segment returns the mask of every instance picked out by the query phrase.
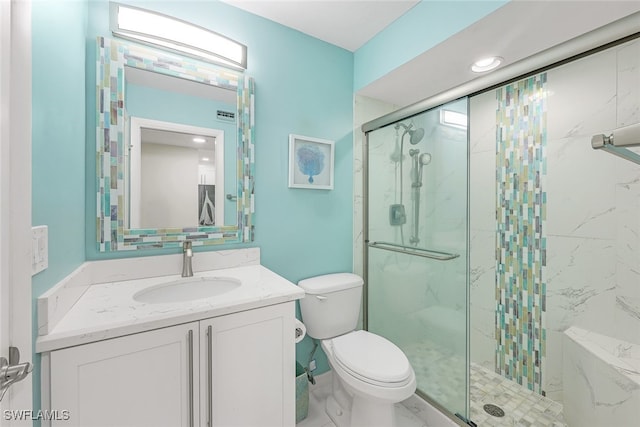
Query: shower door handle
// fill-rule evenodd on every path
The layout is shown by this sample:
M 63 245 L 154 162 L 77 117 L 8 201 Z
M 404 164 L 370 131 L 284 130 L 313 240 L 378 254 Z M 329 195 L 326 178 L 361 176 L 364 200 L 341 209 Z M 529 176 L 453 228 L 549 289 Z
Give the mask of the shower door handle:
M 370 247 L 411 255 L 419 256 L 440 261 L 445 261 L 454 259 L 459 257 L 459 254 L 455 254 L 416 247 L 399 245 L 394 243 L 384 242 L 371 242 L 367 244 Z

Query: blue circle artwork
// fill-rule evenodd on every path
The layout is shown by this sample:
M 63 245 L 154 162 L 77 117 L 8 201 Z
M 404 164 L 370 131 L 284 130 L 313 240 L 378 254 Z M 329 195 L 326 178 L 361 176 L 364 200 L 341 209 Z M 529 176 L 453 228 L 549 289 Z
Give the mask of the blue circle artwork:
M 296 154 L 298 167 L 301 173 L 309 177 L 308 182 L 312 185 L 314 181 L 313 177 L 319 175 L 324 168 L 324 163 L 325 155 L 316 145 L 303 145 L 297 149 Z

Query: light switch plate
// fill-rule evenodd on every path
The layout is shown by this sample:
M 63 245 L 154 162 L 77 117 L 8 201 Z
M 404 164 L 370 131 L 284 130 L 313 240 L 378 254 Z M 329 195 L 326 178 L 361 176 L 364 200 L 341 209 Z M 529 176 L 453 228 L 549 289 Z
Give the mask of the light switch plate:
M 49 267 L 48 266 L 48 226 L 37 226 L 32 228 L 32 275 L 34 275 Z

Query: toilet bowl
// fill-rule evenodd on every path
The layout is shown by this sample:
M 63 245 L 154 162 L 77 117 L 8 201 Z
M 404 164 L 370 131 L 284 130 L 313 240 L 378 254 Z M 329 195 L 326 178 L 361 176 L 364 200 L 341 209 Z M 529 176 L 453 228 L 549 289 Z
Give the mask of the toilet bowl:
M 327 412 L 337 427 L 356 426 L 396 426 L 394 404 L 408 398 L 415 392 L 416 386 L 415 374 L 403 352 L 391 342 L 377 335 L 361 330 L 357 330 L 333 339 L 322 340 L 322 347 L 327 355 L 334 377 L 332 398 L 327 401 Z M 343 388 L 347 393 L 340 392 Z
M 363 280 L 357 275 L 346 273 L 339 273 L 302 280 L 299 284 L 306 292 L 305 298 L 300 302 L 303 321 L 307 329 L 307 334 L 313 338 L 321 340 L 321 346 L 326 354 L 333 373 L 333 382 L 331 395 L 327 398 L 326 412 L 337 427 L 396 427 L 394 404 L 409 398 L 416 390 L 416 381 L 414 371 L 402 350 L 386 339 L 370 332 L 361 330 L 354 330 L 357 323 Z

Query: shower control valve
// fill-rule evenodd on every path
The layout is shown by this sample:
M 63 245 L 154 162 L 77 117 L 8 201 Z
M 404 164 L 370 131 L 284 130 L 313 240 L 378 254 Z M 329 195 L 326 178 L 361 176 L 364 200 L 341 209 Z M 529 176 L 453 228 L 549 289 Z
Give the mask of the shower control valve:
M 389 210 L 389 219 L 390 225 L 402 225 L 406 223 L 406 214 L 404 205 L 400 204 L 391 204 Z

